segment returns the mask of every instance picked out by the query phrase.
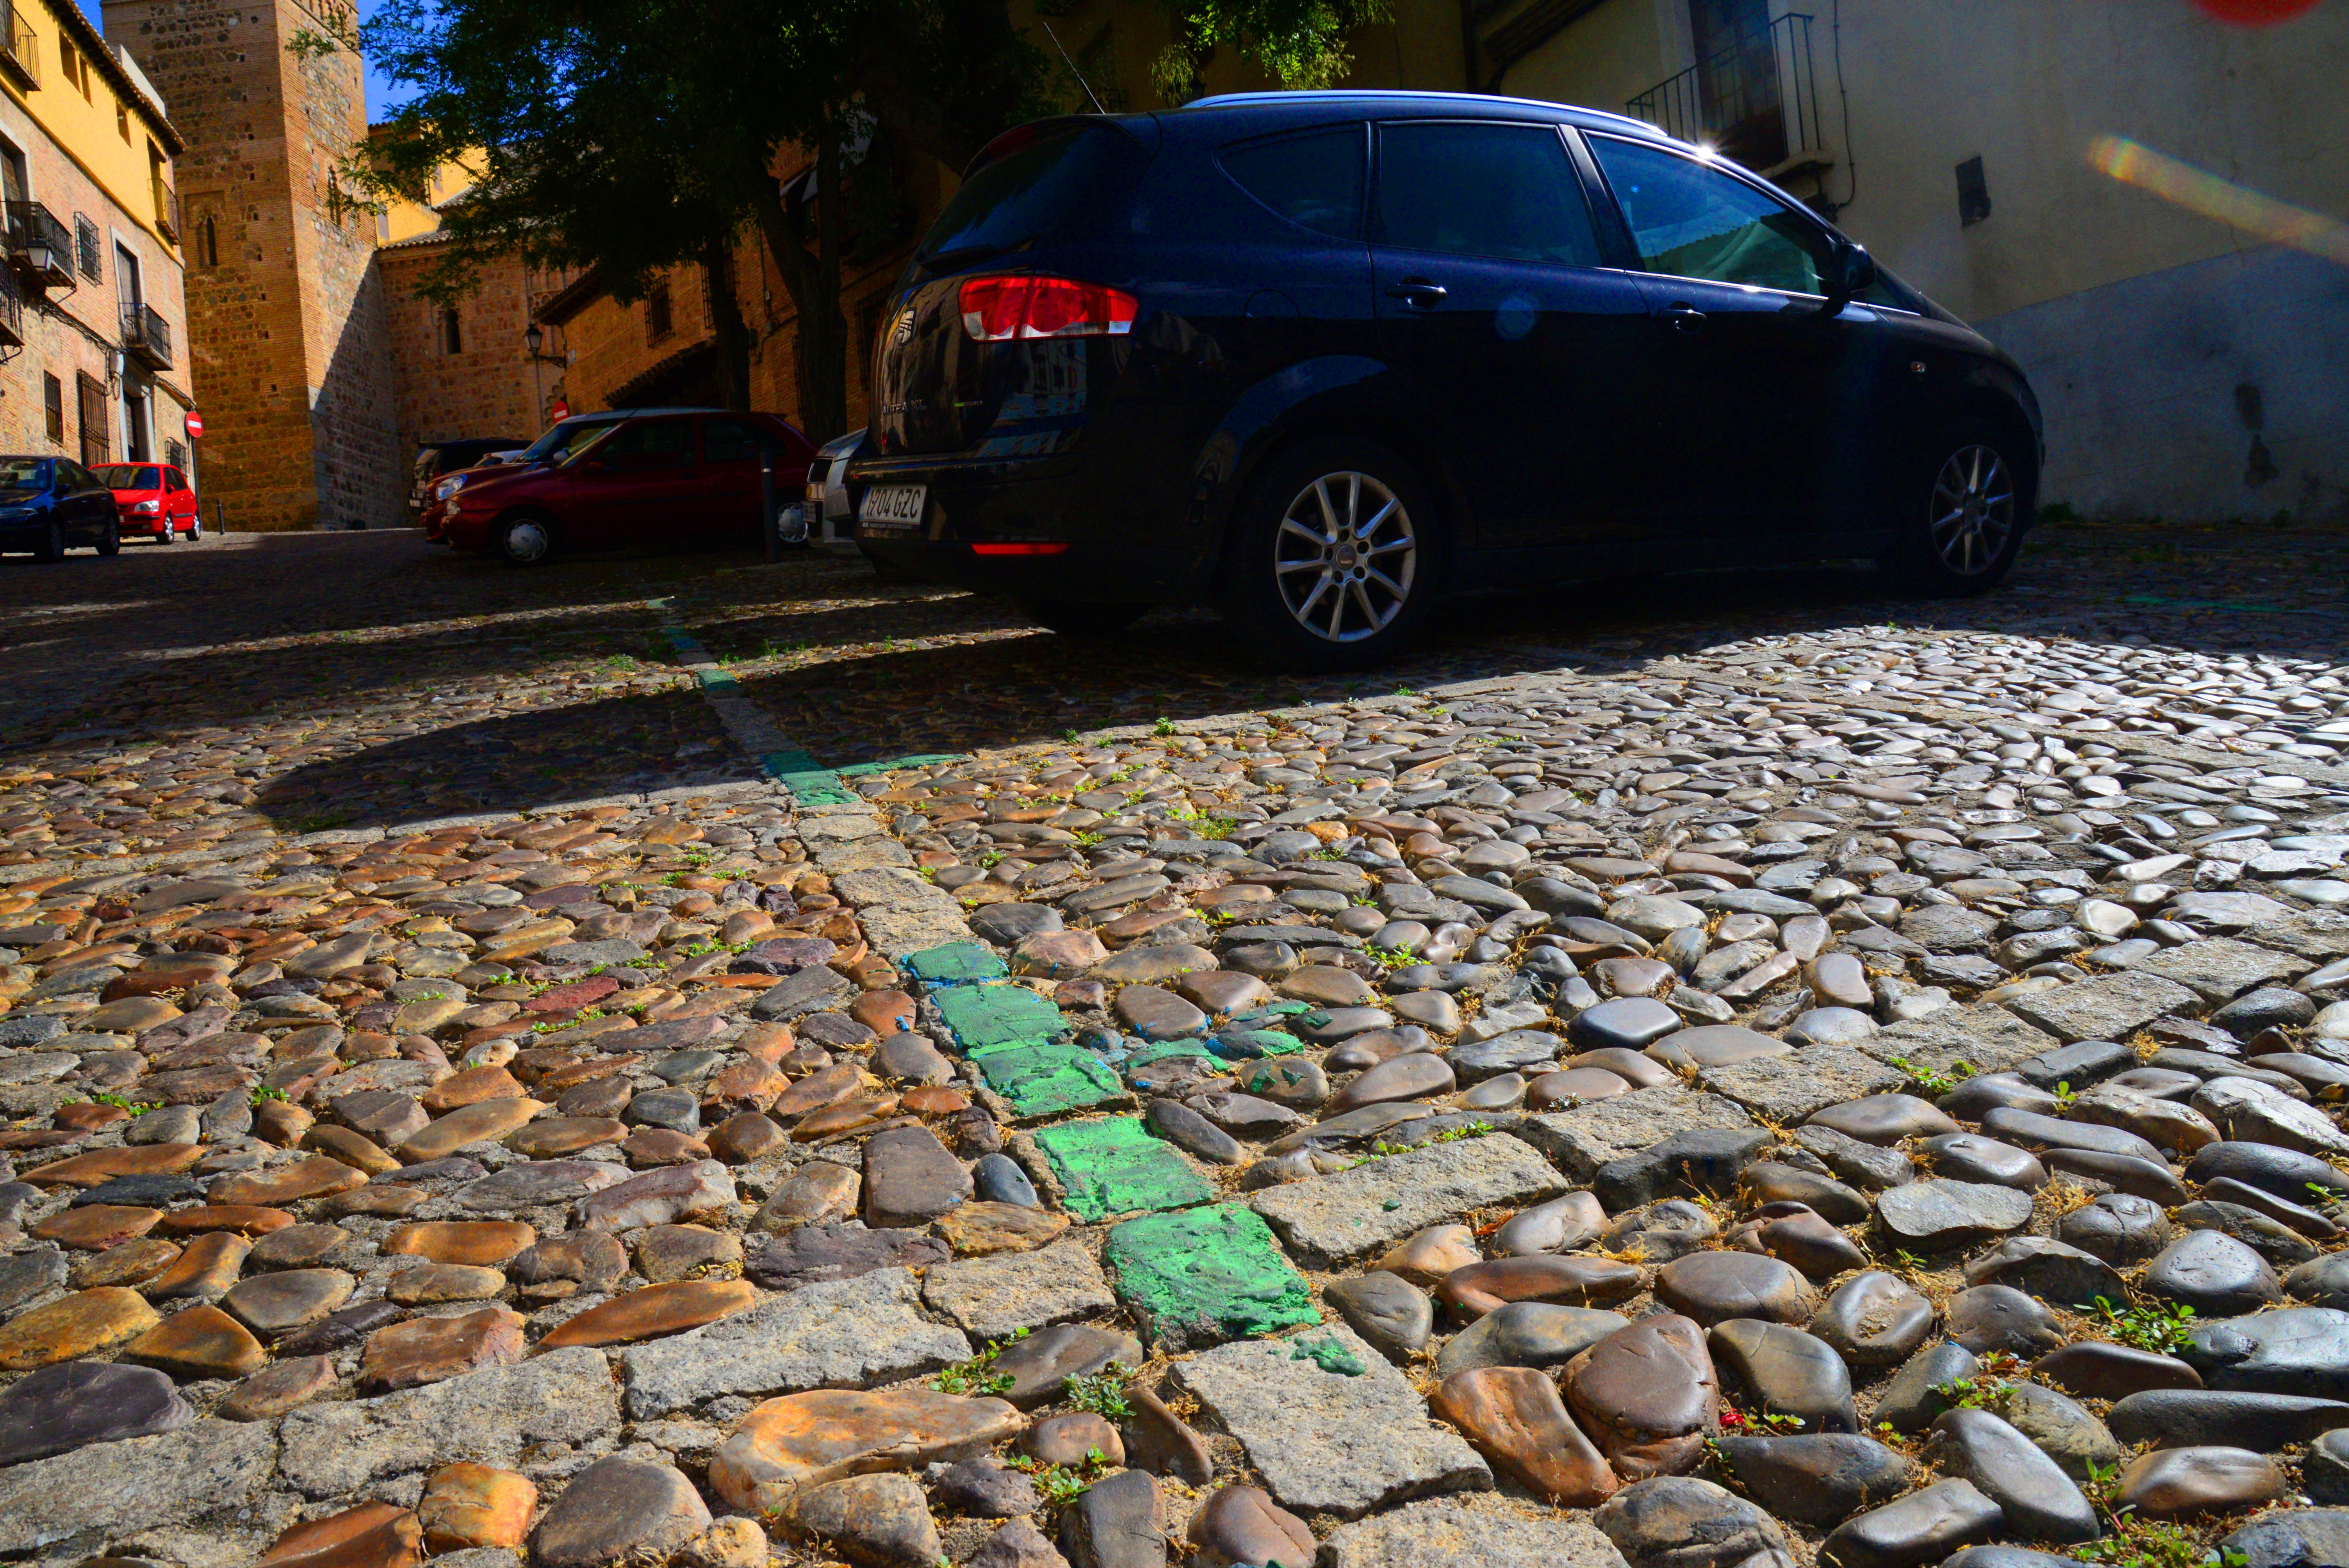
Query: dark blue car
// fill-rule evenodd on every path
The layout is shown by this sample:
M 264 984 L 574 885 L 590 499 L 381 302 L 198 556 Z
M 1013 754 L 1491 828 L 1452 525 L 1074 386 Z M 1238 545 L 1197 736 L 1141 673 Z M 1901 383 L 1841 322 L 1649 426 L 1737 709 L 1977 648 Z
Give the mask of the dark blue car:
M 36 456 L 0 456 L 0 552 L 30 552 L 43 562 L 59 561 L 67 549 L 87 544 L 106 557 L 119 554 L 119 514 L 114 492 L 82 465 L 62 458 Z
M 852 466 L 862 548 L 886 569 L 1024 601 L 1040 622 L 1065 632 L 1112 632 L 1154 603 L 1215 602 L 1259 654 L 1292 668 L 1371 664 L 1409 636 L 1438 593 L 1634 570 L 1875 556 L 1930 593 L 1980 593 L 2003 577 L 2029 522 L 2043 450 L 2038 406 L 2015 362 L 1766 181 L 1630 119 L 1545 103 L 1444 93 L 1301 92 L 1213 98 L 1164 113 L 1051 119 L 1014 129 L 983 150 L 916 253 L 882 320 L 867 443 Z

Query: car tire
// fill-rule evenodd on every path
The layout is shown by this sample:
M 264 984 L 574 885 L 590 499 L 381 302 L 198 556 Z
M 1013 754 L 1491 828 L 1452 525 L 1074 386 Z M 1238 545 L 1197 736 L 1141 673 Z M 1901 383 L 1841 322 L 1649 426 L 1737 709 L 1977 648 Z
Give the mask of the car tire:
M 156 544 L 167 546 L 175 543 L 177 540 L 176 529 L 171 521 L 166 517 L 162 521 L 162 525 L 155 539 Z
M 120 525 L 119 520 L 109 519 L 103 527 L 94 546 L 97 554 L 103 557 L 118 557 L 121 549 Z
M 191 515 L 190 528 L 188 533 L 188 541 L 191 544 L 201 542 L 203 536 L 201 513 Z
M 1128 629 L 1149 607 L 1145 605 L 1061 600 L 1024 600 L 1021 606 L 1030 618 L 1061 636 L 1098 639 L 1113 637 Z
M 38 562 L 52 563 L 62 561 L 67 548 L 63 531 L 59 524 L 53 520 L 48 525 L 46 536 L 35 548 L 34 554 Z
M 543 511 L 526 511 L 512 513 L 497 521 L 492 537 L 497 553 L 511 565 L 532 566 L 544 563 L 555 552 L 557 536 L 554 519 Z
M 1436 595 L 1443 538 L 1432 496 L 1408 464 L 1382 447 L 1357 437 L 1312 439 L 1272 459 L 1241 501 L 1226 549 L 1219 598 L 1224 614 L 1245 648 L 1257 660 L 1286 671 L 1316 672 L 1361 668 L 1379 664 L 1411 639 L 1423 622 Z
M 2036 475 L 2023 444 L 2003 428 L 1982 418 L 1953 421 L 1920 449 L 1918 459 L 1908 468 L 1891 500 L 1893 522 L 1899 540 L 1896 554 L 1884 562 L 1913 591 L 1934 596 L 1958 597 L 1982 594 L 1996 587 L 2011 569 L 2034 511 Z

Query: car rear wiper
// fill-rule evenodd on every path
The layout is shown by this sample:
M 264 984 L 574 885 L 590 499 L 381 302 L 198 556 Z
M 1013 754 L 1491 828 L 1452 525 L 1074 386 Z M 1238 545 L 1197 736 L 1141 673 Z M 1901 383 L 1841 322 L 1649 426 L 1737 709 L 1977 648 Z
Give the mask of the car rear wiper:
M 950 266 L 988 259 L 1004 253 L 1009 247 L 995 243 L 976 243 L 952 248 L 924 256 L 916 256 L 916 261 L 927 272 L 933 273 Z

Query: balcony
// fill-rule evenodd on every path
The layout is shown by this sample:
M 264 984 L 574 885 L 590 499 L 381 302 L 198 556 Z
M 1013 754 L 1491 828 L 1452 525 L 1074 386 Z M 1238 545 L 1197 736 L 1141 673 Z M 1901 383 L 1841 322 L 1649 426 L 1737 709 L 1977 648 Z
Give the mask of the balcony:
M 75 239 L 69 228 L 39 202 L 28 201 L 11 201 L 5 202 L 7 257 L 27 282 L 45 288 L 69 290 L 75 286 Z
M 1626 102 L 1627 112 L 1682 139 L 1702 143 L 1749 169 L 1768 175 L 1782 175 L 1800 168 L 1827 164 L 1818 117 L 1817 90 L 1811 51 L 1809 15 L 1788 13 Z
M 172 366 L 171 333 L 168 322 L 150 307 L 126 303 L 122 307 L 122 344 L 129 355 L 153 370 L 166 370 Z
M 39 86 L 37 36 L 27 19 L 5 0 L 0 0 L 0 22 L 5 22 L 5 36 L 0 36 L 0 72 L 24 91 L 36 90 Z
M 13 270 L 0 266 L 0 347 L 21 347 L 25 342 L 23 324 L 24 301 L 21 287 Z

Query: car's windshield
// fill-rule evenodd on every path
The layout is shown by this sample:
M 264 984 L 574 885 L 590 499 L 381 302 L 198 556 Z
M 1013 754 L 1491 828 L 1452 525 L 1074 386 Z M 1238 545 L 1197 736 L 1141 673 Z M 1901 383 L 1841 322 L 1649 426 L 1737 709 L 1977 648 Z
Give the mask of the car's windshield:
M 0 490 L 21 491 L 47 490 L 50 481 L 51 463 L 49 459 L 35 458 L 0 458 Z
M 553 454 L 553 460 L 567 464 L 577 462 L 608 443 L 616 433 L 628 427 L 621 423 L 609 423 L 586 427 L 574 431 L 566 450 L 559 450 Z
M 112 490 L 150 490 L 161 488 L 157 469 L 127 464 L 113 464 L 100 467 L 93 470 L 100 483 Z
M 559 461 L 574 452 L 584 438 L 616 428 L 616 421 L 573 419 L 557 423 L 511 460 L 516 465 L 548 460 Z

